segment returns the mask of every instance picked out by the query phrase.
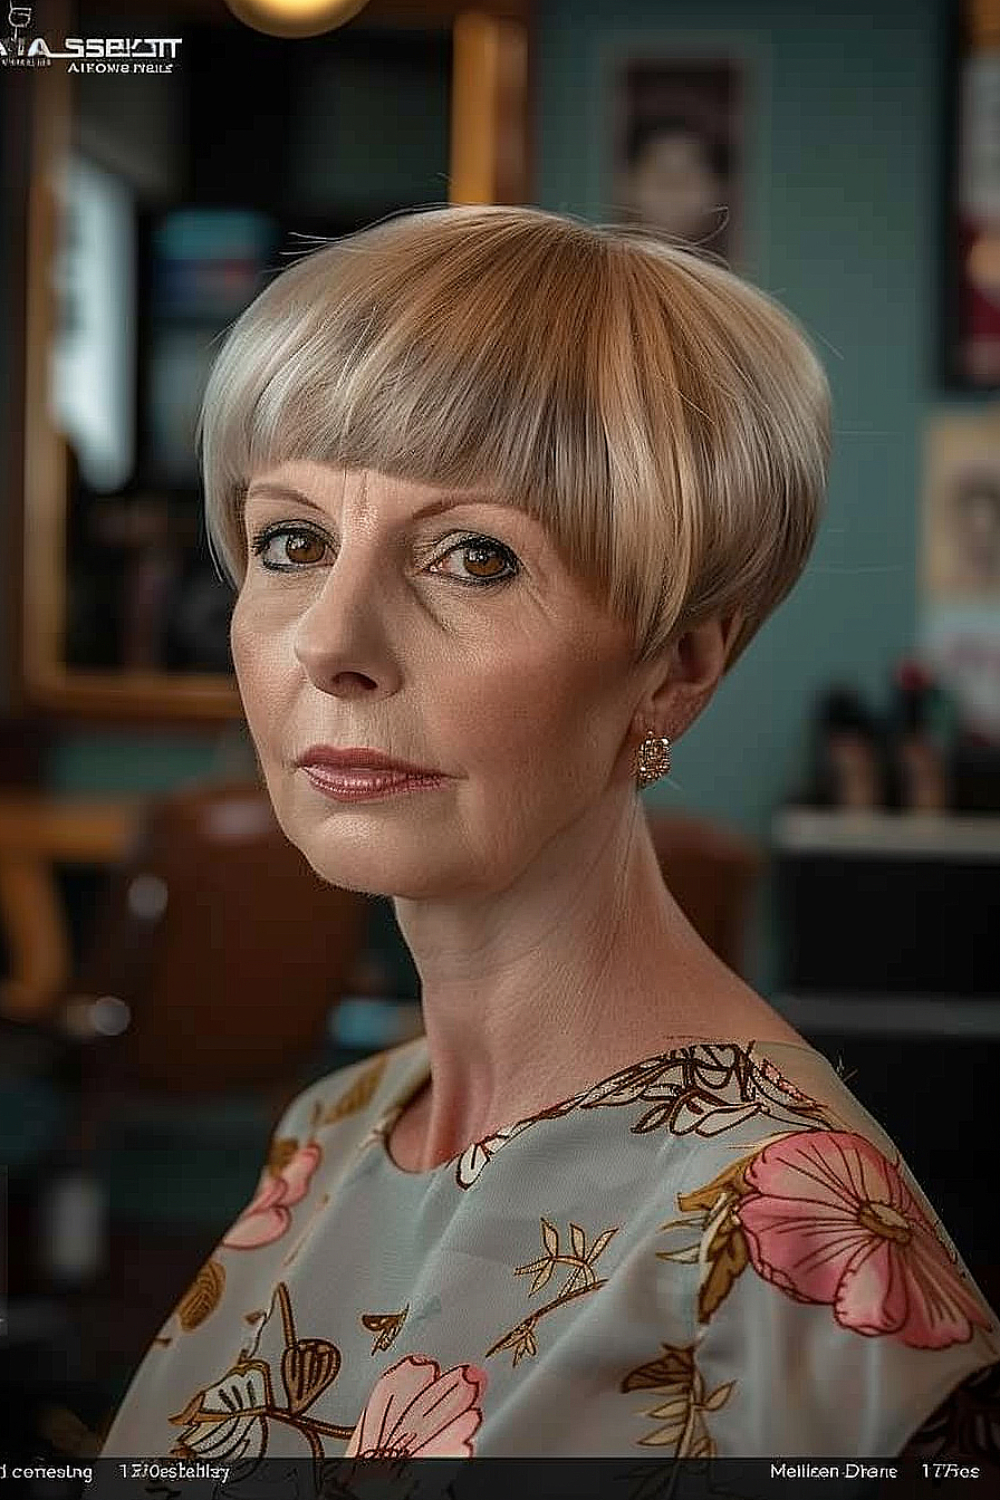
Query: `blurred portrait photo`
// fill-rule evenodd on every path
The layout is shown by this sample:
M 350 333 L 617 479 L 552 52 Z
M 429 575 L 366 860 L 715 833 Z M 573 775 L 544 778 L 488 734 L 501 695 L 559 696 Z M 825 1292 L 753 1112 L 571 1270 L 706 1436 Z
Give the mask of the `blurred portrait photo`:
M 939 414 L 930 427 L 927 444 L 924 510 L 924 590 L 933 599 L 972 599 L 1000 605 L 1000 413 L 989 409 L 985 415 Z
M 957 698 L 965 723 L 981 740 L 1000 745 L 1000 407 L 993 405 L 972 413 L 941 411 L 932 416 L 926 436 L 923 512 L 921 643 L 923 657 Z
M 625 58 L 614 67 L 612 77 L 612 109 L 614 121 L 610 200 L 615 219 L 641 224 L 717 255 L 735 267 L 741 257 L 741 182 L 745 84 L 743 65 L 734 61 L 664 57 Z

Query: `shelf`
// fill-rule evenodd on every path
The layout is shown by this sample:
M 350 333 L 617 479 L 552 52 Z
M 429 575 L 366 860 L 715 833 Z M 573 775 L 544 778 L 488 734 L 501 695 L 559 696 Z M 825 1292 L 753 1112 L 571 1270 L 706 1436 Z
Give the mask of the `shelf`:
M 972 815 L 815 809 L 794 807 L 779 811 L 772 823 L 771 842 L 775 852 L 850 854 L 993 862 L 1000 862 L 1000 815 Z
M 770 998 L 770 1003 L 776 1011 L 803 1033 L 867 1036 L 933 1038 L 978 1041 L 1000 1041 L 1000 998 L 935 997 L 879 994 L 835 995 L 800 995 L 780 994 Z

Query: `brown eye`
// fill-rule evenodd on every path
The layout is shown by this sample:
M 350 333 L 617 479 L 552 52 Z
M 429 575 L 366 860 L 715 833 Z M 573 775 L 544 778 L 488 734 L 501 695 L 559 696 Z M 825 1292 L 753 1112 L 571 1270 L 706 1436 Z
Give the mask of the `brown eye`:
M 464 547 L 462 551 L 466 568 L 478 577 L 494 577 L 503 571 L 506 565 L 498 550 L 489 546 L 473 545 Z
M 445 570 L 446 575 L 465 585 L 474 586 L 506 581 L 519 573 L 519 564 L 513 554 L 505 547 L 486 538 L 473 538 L 464 541 L 451 548 L 438 562 L 437 567 L 447 559 L 458 557 L 462 560 L 462 572 L 453 572 L 449 569 Z
M 291 562 L 303 564 L 318 561 L 323 551 L 323 546 L 318 538 L 307 533 L 294 533 L 288 533 L 291 539 L 284 549 L 285 555 Z M 311 548 L 314 555 L 308 555 Z
M 254 536 L 252 543 L 253 554 L 262 557 L 264 567 L 273 571 L 291 571 L 314 564 L 322 559 L 326 544 L 320 536 L 308 529 L 287 527 L 266 528 Z M 284 561 L 276 560 L 273 555 L 269 556 L 271 544 L 284 538 L 284 545 L 277 550 Z

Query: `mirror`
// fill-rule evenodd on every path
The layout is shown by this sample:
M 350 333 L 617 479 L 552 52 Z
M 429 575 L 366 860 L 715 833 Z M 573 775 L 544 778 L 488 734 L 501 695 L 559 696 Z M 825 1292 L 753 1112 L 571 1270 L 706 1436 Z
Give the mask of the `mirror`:
M 193 428 L 208 371 L 225 330 L 264 285 L 311 242 L 344 234 L 402 209 L 444 202 L 527 202 L 528 0 L 466 13 L 442 0 L 372 1 L 354 21 L 324 36 L 293 41 L 265 36 L 235 21 L 221 0 L 118 4 L 102 0 L 53 0 L 38 7 L 18 46 L 40 37 L 51 56 L 35 47 L 36 64 L 7 74 L 23 95 L 30 148 L 24 257 L 23 602 L 19 659 L 20 697 L 27 708 L 65 717 L 204 721 L 242 717 L 227 645 L 232 592 L 217 576 L 207 550 Z M 110 38 L 147 38 L 141 69 L 133 46 L 127 70 Z M 64 38 L 88 38 L 83 62 L 73 55 Z

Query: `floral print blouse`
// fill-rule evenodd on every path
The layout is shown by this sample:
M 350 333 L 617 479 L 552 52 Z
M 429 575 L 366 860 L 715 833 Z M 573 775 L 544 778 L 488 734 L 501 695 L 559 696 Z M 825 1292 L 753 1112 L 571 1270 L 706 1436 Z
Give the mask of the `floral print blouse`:
M 936 1407 L 969 1375 L 1000 1360 L 998 1323 L 898 1151 L 820 1053 L 803 1043 L 689 1044 L 633 1064 L 578 1094 L 469 1146 L 461 1156 L 423 1173 L 396 1166 L 386 1145 L 393 1123 L 430 1075 L 426 1039 L 422 1037 L 314 1082 L 286 1107 L 255 1193 L 155 1336 L 106 1437 L 102 1457 L 238 1461 L 258 1458 L 631 1456 L 895 1456 Z

